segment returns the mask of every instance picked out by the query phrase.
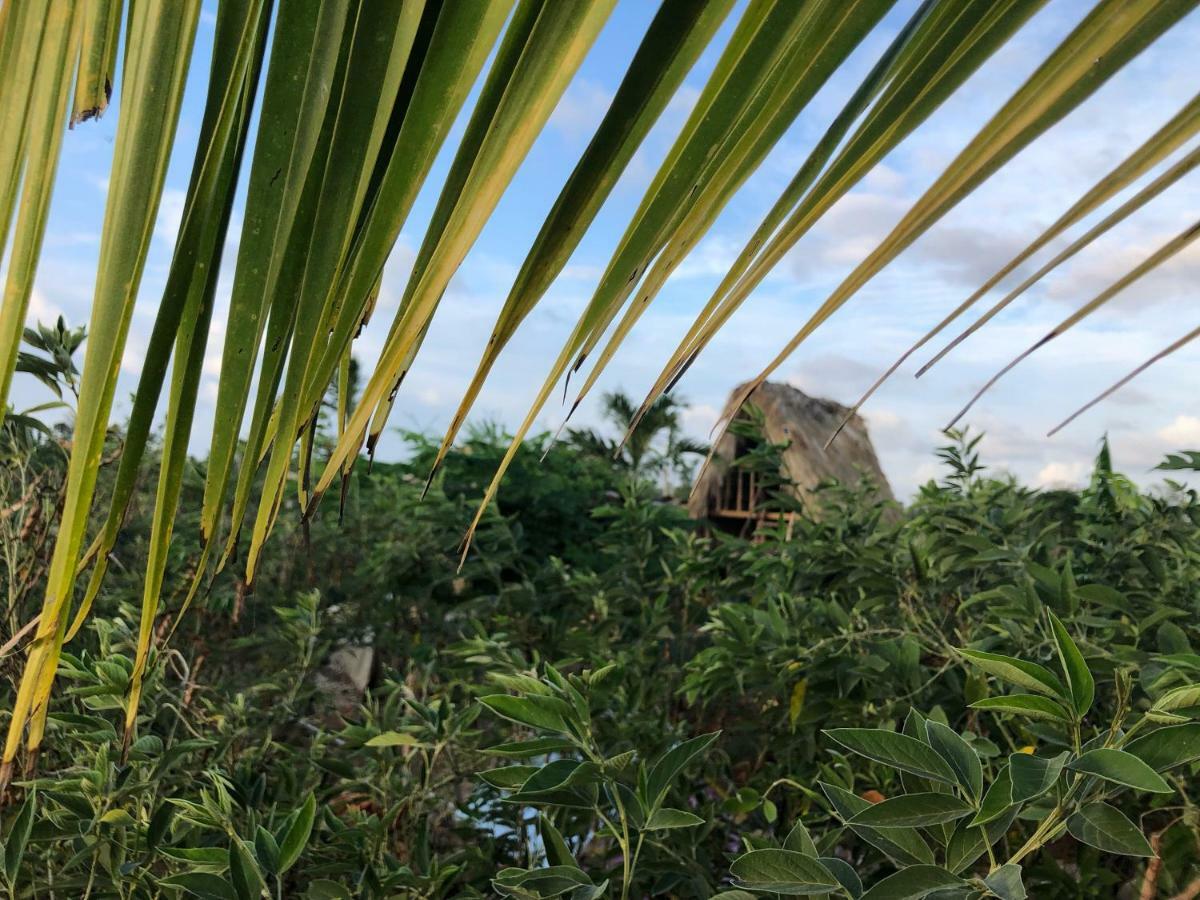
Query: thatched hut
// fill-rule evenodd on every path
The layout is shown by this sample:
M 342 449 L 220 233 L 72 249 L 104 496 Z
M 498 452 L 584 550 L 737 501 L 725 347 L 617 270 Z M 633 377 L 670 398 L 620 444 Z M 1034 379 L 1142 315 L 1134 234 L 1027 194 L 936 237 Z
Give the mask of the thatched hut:
M 811 491 L 831 478 L 851 485 L 866 477 L 874 482 L 880 498 L 894 499 L 862 419 L 855 414 L 828 450 L 825 443 L 849 410 L 833 401 L 810 397 L 790 385 L 767 382 L 757 388 L 746 402 L 761 410 L 764 438 L 772 443 L 789 445 L 782 453 L 783 474 L 792 486 L 788 490 L 811 516 L 820 513 Z M 762 482 L 756 482 L 755 473 L 730 464 L 749 450 L 746 438 L 727 432 L 717 445 L 711 465 L 702 474 L 688 506 L 692 518 L 705 519 L 726 530 L 744 531 L 763 518 Z M 743 387 L 733 390 L 726 413 Z

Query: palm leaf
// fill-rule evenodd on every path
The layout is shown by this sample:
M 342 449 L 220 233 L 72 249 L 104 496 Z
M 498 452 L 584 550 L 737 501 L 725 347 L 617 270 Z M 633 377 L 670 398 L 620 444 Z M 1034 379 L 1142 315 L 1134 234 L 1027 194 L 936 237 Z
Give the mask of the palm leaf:
M 265 0 L 228 0 L 219 7 L 208 101 L 181 230 L 159 313 L 180 308 L 182 314 L 176 319 L 175 356 L 149 546 L 137 646 L 126 708 L 125 748 L 131 743 L 179 500 L 200 377 L 205 354 L 221 256 L 233 202 L 236 179 L 261 65 L 268 17 Z M 162 375 L 157 380 L 139 384 L 157 399 Z M 120 465 L 134 468 L 127 443 Z M 114 503 L 109 521 L 123 517 L 124 509 Z M 79 621 L 87 613 L 81 607 Z
M 1200 129 L 1200 95 L 1197 95 L 1143 144 L 1101 179 L 1041 234 L 995 273 L 980 287 L 912 345 L 873 383 L 848 412 L 838 431 L 902 364 L 1016 269 L 1056 238 L 1133 182 L 1189 139 Z M 1137 210 L 1193 169 L 1199 160 L 1194 150 L 1152 182 L 1023 282 L 949 343 L 917 371 L 918 378 L 963 340 L 982 326 L 1037 281 Z
M 483 355 L 438 450 L 429 478 L 433 477 L 457 435 L 494 364 L 516 329 L 542 298 L 571 255 L 634 154 L 696 60 L 730 10 L 731 1 L 701 2 L 694 0 L 663 0 L 599 127 L 562 190 L 527 255 L 500 312 Z
M 852 97 L 729 271 L 661 372 L 642 406 L 677 382 L 711 340 L 772 269 L 833 205 L 934 111 L 1044 3 L 1040 2 L 942 2 L 921 9 L 890 49 L 887 67 L 875 70 L 861 92 Z M 862 113 L 862 121 L 824 171 L 820 170 L 846 130 Z M 792 210 L 776 230 L 775 221 L 788 209 Z M 758 246 L 772 229 L 776 232 L 759 251 Z M 861 108 L 873 100 L 865 113 Z
M 85 16 L 71 118 L 72 125 L 100 116 L 107 107 L 111 94 L 118 45 L 123 4 L 120 0 L 89 0 L 85 4 Z
M 968 327 L 951 341 L 917 372 L 920 376 L 964 340 L 982 327 L 996 315 L 1049 273 L 1093 242 L 1200 165 L 1200 147 L 1191 151 L 1086 232 L 1053 257 L 998 301 Z
M 843 281 L 776 356 L 760 373 L 745 385 L 738 400 L 743 400 L 789 357 L 796 348 L 873 277 L 954 206 L 1029 143 L 1082 102 L 1196 4 L 1190 0 L 1157 3 L 1150 0 L 1101 0 L 991 119 L 879 245 Z M 736 410 L 741 404 L 735 401 L 730 408 Z
M 696 246 L 732 197 L 821 88 L 880 19 L 889 5 L 877 2 L 859 3 L 844 1 L 810 5 L 811 11 L 799 38 L 761 93 L 761 107 L 748 111 L 750 123 L 739 123 L 737 141 L 719 147 L 714 157 L 715 174 L 705 177 L 713 187 L 687 205 L 684 217 L 661 252 L 581 388 L 571 409 L 577 408 L 611 360 L 616 351 L 689 251 Z M 594 342 L 589 340 L 582 352 L 588 354 Z M 598 340 L 601 331 L 597 328 L 592 335 Z
M 1044 346 L 1063 334 L 1111 300 L 1129 286 L 1185 248 L 1200 236 L 1200 220 L 1192 225 L 1161 246 L 1135 267 L 1063 320 L 1032 345 L 1022 352 L 988 380 L 974 395 L 946 427 L 951 428 L 989 390 L 1006 374 L 1022 361 Z
M 15 60 L 18 77 L 27 72 L 32 81 L 27 108 L 13 97 L 14 104 L 26 110 L 20 125 L 6 121 L 16 133 L 0 138 L 0 167 L 8 160 L 13 169 L 0 168 L 4 178 L 12 178 L 0 197 L 0 254 L 4 247 L 13 198 L 17 190 L 16 175 L 22 168 L 16 160 L 23 155 L 25 163 L 14 237 L 0 309 L 0 347 L 4 347 L 0 363 L 0 414 L 5 410 L 48 216 L 70 91 L 70 62 L 77 55 L 83 14 L 82 4 L 73 1 L 54 4 L 46 11 L 34 69 L 24 69 L 22 59 Z M 12 26 L 25 25 L 36 15 L 18 11 L 12 18 Z M 29 39 L 28 27 L 20 32 L 21 39 Z
M 318 336 L 325 333 L 323 314 L 342 259 L 349 247 L 362 203 L 420 20 L 421 4 L 364 2 L 358 8 L 352 31 L 347 31 L 346 61 L 340 96 L 325 114 L 332 118 L 323 167 L 311 170 L 306 192 L 313 198 L 312 226 L 306 233 L 294 232 L 303 244 L 303 276 L 294 302 L 291 350 L 279 400 L 280 417 L 266 472 L 247 561 L 247 582 L 252 581 L 260 548 L 273 521 L 293 455 L 294 435 L 314 411 L 302 405 L 307 370 L 319 352 Z M 380 86 L 373 96 L 361 89 L 365 83 Z
M 1195 340 L 1200 334 L 1200 325 L 1187 333 L 1142 363 L 1129 373 L 1120 379 L 1096 397 L 1077 410 L 1049 431 L 1047 436 L 1053 435 L 1087 411 L 1116 392 L 1151 366 Z
M 122 102 L 123 127 L 118 133 L 101 245 L 100 258 L 62 513 L 52 556 L 41 617 L 18 688 L 0 770 L 0 785 L 7 785 L 26 724 L 30 725 L 27 742 L 32 764 L 44 733 L 45 715 L 67 621 L 79 556 L 86 528 L 120 362 L 170 154 L 199 11 L 199 0 L 166 3 L 149 1 L 135 5 L 130 23 Z
M 348 424 L 315 489 L 314 503 L 360 445 L 373 412 L 387 405 L 414 347 L 425 331 L 445 289 L 558 100 L 609 13 L 615 0 L 576 5 L 524 0 L 515 11 L 454 160 L 381 357 Z
M 268 15 L 263 0 L 223 4 L 218 17 L 210 90 L 175 253 L 143 361 L 105 523 L 82 561 L 96 559 L 83 599 L 65 639 L 70 640 L 84 624 L 106 574 L 109 555 L 127 513 L 174 347 L 190 373 L 195 355 L 202 361 L 207 339 L 212 293 L 215 289 L 251 105 L 253 90 L 257 83 Z M 167 444 L 186 447 L 186 433 L 182 442 L 174 435 L 173 418 L 183 415 L 190 421 L 191 410 L 179 411 L 182 389 L 173 382 L 172 416 L 169 412 L 163 455 L 168 459 Z M 156 499 L 156 518 L 162 495 L 162 485 Z M 151 536 L 152 558 L 159 539 Z

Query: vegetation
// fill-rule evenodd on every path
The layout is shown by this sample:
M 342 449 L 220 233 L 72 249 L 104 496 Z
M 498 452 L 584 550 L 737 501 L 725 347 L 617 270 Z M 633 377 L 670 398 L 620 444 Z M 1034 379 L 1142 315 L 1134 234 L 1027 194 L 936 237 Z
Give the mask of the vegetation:
M 59 0 L 46 4 L 0 2 L 0 172 L 0 256 L 8 259 L 0 311 L 0 408 L 6 416 L 66 129 L 103 113 L 116 86 L 119 113 L 91 311 L 62 497 L 42 603 L 0 760 L 0 787 L 8 783 L 19 760 L 39 757 L 60 660 L 94 605 L 141 469 L 158 468 L 124 741 L 131 743 L 160 604 L 175 586 L 166 581 L 210 332 L 224 333 L 216 412 L 199 430 L 211 436 L 199 509 L 200 546 L 188 594 L 229 564 L 243 536 L 246 577 L 254 583 L 296 468 L 303 470 L 296 508 L 306 522 L 383 431 L 448 287 L 608 19 L 617 0 L 332 0 L 321 2 L 217 1 L 211 59 L 192 59 L 202 0 Z M 662 0 L 596 129 L 532 242 L 433 463 L 444 462 L 499 354 L 566 265 L 627 167 L 706 49 L 718 51 L 713 69 L 495 470 L 466 529 L 465 554 L 506 471 L 518 460 L 537 415 L 561 379 L 591 362 L 572 409 L 585 398 L 659 290 L 798 118 L 815 114 L 809 103 L 886 19 L 894 0 Z M 1044 5 L 1046 0 L 928 0 L 914 6 L 729 267 L 627 424 L 630 434 L 776 265 L 841 198 L 918 128 Z M 866 256 L 746 388 L 751 391 L 857 291 L 984 181 L 1081 104 L 1196 7 L 1198 0 L 1097 0 L 960 152 L 878 247 Z M 207 88 L 178 238 L 142 366 L 112 491 L 97 493 L 117 381 L 179 123 L 185 87 L 195 69 Z M 1200 96 L 1170 118 L 900 359 L 946 328 L 1028 258 L 1166 160 L 1200 129 Z M 400 304 L 352 405 L 348 388 L 355 340 L 370 324 L 386 262 L 438 155 L 452 157 Z M 1200 164 L 1196 150 L 1171 165 L 968 327 L 973 331 L 1038 279 Z M 1076 325 L 1200 236 L 1193 222 L 1091 298 L 995 376 Z M 224 327 L 211 328 L 226 239 L 240 183 L 247 188 Z M 334 384 L 338 428 L 326 453 L 314 454 L 315 423 Z M 165 428 L 158 456 L 146 452 L 165 392 Z M 1148 365 L 1196 338 L 1194 329 L 1153 357 Z M 104 526 L 89 531 L 97 501 L 108 503 Z M 76 581 L 87 570 L 88 583 L 76 607 Z
M 600 122 L 532 242 L 445 436 L 410 435 L 410 459 L 364 470 L 450 284 L 609 17 L 617 0 L 218 0 L 211 59 L 192 59 L 202 0 L 0 2 L 0 543 L 6 593 L 1 661 L 8 732 L 0 760 L 4 883 L 15 897 L 704 896 L 717 891 L 907 896 L 1096 896 L 1128 883 L 1143 895 L 1200 893 L 1195 802 L 1197 497 L 1182 488 L 1147 496 L 1116 474 L 1103 450 L 1087 491 L 1043 494 L 982 472 L 975 438 L 951 432 L 946 476 L 902 512 L 886 509 L 861 485 L 827 485 L 822 515 L 740 537 L 703 533 L 675 503 L 703 449 L 681 439 L 670 389 L 802 236 L 1021 29 L 1046 0 L 927 0 L 915 6 L 751 235 L 640 403 L 612 395 L 616 435 L 567 429 L 558 455 L 531 427 L 561 380 L 579 371 L 578 408 L 663 285 L 826 84 L 886 19 L 892 0 L 662 0 Z M 1200 0 L 1098 0 L 745 390 L 750 390 L 932 225 L 1192 11 Z M 712 45 L 716 64 L 514 434 L 464 424 L 500 353 L 558 276 L 693 66 Z M 116 86 L 119 114 L 87 336 L 64 325 L 25 330 L 65 129 L 103 113 Z M 109 422 L 189 76 L 197 69 L 207 92 L 178 236 L 127 423 Z M 885 377 L 1034 255 L 1179 151 L 1200 129 L 1200 96 L 1183 107 L 902 356 Z M 386 262 L 440 153 L 451 158 L 397 312 L 360 384 L 353 342 L 371 323 Z M 962 334 L 978 328 L 1039 279 L 1200 164 L 1193 148 L 1002 298 Z M 1085 319 L 1200 236 L 1192 223 L 1066 317 L 989 382 Z M 362 645 L 374 652 L 370 689 L 353 710 L 331 700 L 329 659 Z M 742 464 L 775 488 L 765 512 L 799 512 L 767 441 Z M 224 334 L 215 414 L 197 426 L 197 397 L 211 332 Z M 55 407 L 11 408 L 17 372 L 52 388 Z M 212 322 L 222 263 L 232 286 L 225 322 Z M 210 438 L 203 461 L 188 457 L 194 427 Z M 222 260 L 231 221 L 240 221 L 236 261 Z M 1155 355 L 1146 366 L 1200 336 L 1196 329 Z M 1194 469 L 1194 450 L 1166 464 Z
M 1195 583 L 1200 562 L 1200 497 L 1182 488 L 1146 495 L 1114 471 L 1104 448 L 1085 491 L 1038 492 L 986 474 L 977 437 L 955 435 L 941 453 L 946 475 L 895 516 L 862 485 L 828 485 L 819 493 L 824 513 L 748 537 L 703 533 L 663 494 L 658 469 L 634 471 L 592 436 L 539 462 L 545 438 L 522 447 L 512 481 L 460 573 L 454 547 L 506 438 L 492 429 L 474 433 L 421 498 L 432 442 L 412 435 L 412 459 L 351 476 L 342 523 L 325 516 L 300 527 L 286 514 L 252 591 L 233 570 L 221 574 L 182 617 L 185 591 L 169 597 L 157 619 L 133 741 L 121 752 L 154 502 L 138 490 L 93 613 L 59 668 L 64 690 L 51 707 L 41 774 L 17 781 L 6 825 L 4 873 L 16 896 L 95 897 L 713 897 L 762 893 L 966 897 L 1190 896 L 1200 884 L 1200 687 Z M 47 544 L 20 535 L 51 527 L 66 464 L 62 429 L 5 458 L 2 503 L 9 634 L 36 614 Z M 204 463 L 188 461 L 169 579 L 186 586 L 198 535 Z M 338 648 L 366 645 L 375 651 L 369 689 L 346 704 L 328 660 Z M 1 662 L 10 699 L 20 672 L 10 643 Z M 748 464 L 767 469 L 773 445 L 762 440 Z M 102 491 L 114 488 L 115 453 L 101 468 Z M 39 503 L 13 503 L 32 483 Z M 665 431 L 646 455 L 669 453 Z

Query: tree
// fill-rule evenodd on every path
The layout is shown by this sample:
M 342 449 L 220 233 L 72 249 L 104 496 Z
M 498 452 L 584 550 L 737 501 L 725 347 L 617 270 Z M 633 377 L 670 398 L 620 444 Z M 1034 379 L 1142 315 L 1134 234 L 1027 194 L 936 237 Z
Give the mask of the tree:
M 687 404 L 666 394 L 657 400 L 633 429 L 629 427 L 637 411 L 631 399 L 621 391 L 605 393 L 602 398 L 602 407 L 609 424 L 626 437 L 620 441 L 611 441 L 593 429 L 571 429 L 568 433 L 570 444 L 592 455 L 609 459 L 625 469 L 635 478 L 661 478 L 664 495 L 670 493 L 672 481 L 685 489 L 690 482 L 694 456 L 707 454 L 708 447 L 682 434 L 680 416 Z

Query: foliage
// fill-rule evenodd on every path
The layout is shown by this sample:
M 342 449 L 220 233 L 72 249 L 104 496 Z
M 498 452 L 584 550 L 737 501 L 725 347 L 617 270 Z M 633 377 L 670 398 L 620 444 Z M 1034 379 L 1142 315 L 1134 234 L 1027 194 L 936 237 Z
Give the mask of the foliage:
M 48 5 L 6 2 L 0 10 L 0 257 L 8 259 L 0 309 L 0 415 L 6 417 L 22 331 L 29 310 L 66 128 L 102 114 L 115 87 L 119 114 L 64 489 L 43 601 L 0 758 L 0 788 L 7 785 L 19 760 L 40 755 L 59 660 L 91 612 L 139 470 L 158 468 L 130 693 L 139 696 L 161 603 L 174 587 L 165 577 L 184 495 L 184 474 L 210 332 L 225 335 L 200 507 L 198 563 L 185 576 L 189 596 L 228 565 L 244 536 L 247 583 L 261 576 L 264 546 L 285 508 L 306 526 L 320 503 L 379 439 L 450 284 L 605 26 L 617 0 L 474 0 L 470 2 L 331 0 L 310 6 L 255 0 L 219 0 L 212 21 L 211 59 L 192 59 L 202 0 L 65 0 Z M 698 60 L 712 47 L 716 61 L 481 496 L 466 530 L 465 552 L 551 392 L 591 360 L 572 410 L 588 395 L 650 303 L 799 118 L 820 114 L 811 102 L 857 53 L 879 46 L 879 54 L 728 268 L 633 415 L 661 421 L 671 402 L 661 400 L 770 272 L 831 208 L 973 76 L 1044 4 L 1044 0 L 926 0 L 883 42 L 871 38 L 893 5 L 889 0 L 815 0 L 737 4 L 730 0 L 661 0 L 604 113 L 533 239 L 433 464 L 444 462 L 499 354 L 560 274 Z M 1197 0 L 1097 0 L 987 121 L 880 244 L 864 257 L 746 388 L 747 396 L 832 314 L 970 193 L 1097 91 L 1195 8 Z M 129 331 L 178 130 L 185 87 L 196 74 L 206 93 L 178 236 L 139 375 L 115 487 L 105 493 L 98 477 Z M 1007 273 L 1167 158 L 1200 129 L 1200 98 L 1195 98 L 1134 150 L 920 343 L 960 316 Z M 415 225 L 423 235 L 402 296 L 355 403 L 350 404 L 354 340 L 371 327 L 386 263 L 402 230 Z M 1192 223 L 1086 302 L 992 379 L 1079 323 L 1200 236 Z M 1035 280 L 1200 164 L 1195 153 L 1172 165 L 1040 271 Z M 315 459 L 314 433 L 337 383 L 337 428 L 326 453 Z M 224 323 L 212 323 L 222 265 L 232 284 Z M 428 187 L 438 196 L 427 223 L 409 222 L 415 200 Z M 86 542 L 97 501 L 108 503 L 107 525 L 97 543 Z M 149 431 L 166 392 L 163 446 L 150 454 Z M 620 441 L 633 470 L 645 461 L 636 431 Z M 237 241 L 226 241 L 240 184 L 246 193 Z M 72 608 L 76 579 L 95 557 L 83 604 Z M 138 708 L 131 701 L 123 734 L 133 740 Z M 1199 336 L 1198 328 L 1158 353 L 1151 363 Z M 295 503 L 285 503 L 295 466 L 302 470 Z M 222 258 L 226 243 L 237 243 L 236 261 Z
M 661 832 L 705 825 L 705 820 L 692 812 L 663 805 L 677 777 L 719 737 L 717 732 L 684 740 L 650 764 L 634 749 L 614 753 L 597 745 L 593 732 L 590 694 L 612 670 L 613 666 L 564 676 L 548 664 L 540 680 L 527 675 L 491 675 L 496 682 L 517 692 L 516 696 L 497 694 L 480 697 L 480 702 L 499 717 L 529 728 L 543 737 L 497 745 L 482 752 L 509 760 L 524 761 L 479 773 L 484 782 L 507 792 L 504 801 L 542 810 L 540 825 L 547 867 L 503 869 L 492 882 L 498 894 L 533 899 L 569 893 L 580 900 L 603 896 L 608 881 L 595 885 L 587 878 L 550 814 L 556 812 L 572 817 L 583 836 L 581 843 L 606 842 L 615 845 L 621 862 L 620 897 L 627 898 L 645 846 L 656 847 Z
M 851 898 L 926 896 L 1019 900 L 1027 896 L 1022 862 L 1065 835 L 1103 853 L 1145 858 L 1157 856 L 1141 829 L 1110 802 L 1128 791 L 1159 796 L 1134 800 L 1145 815 L 1156 807 L 1170 809 L 1172 797 L 1185 783 L 1169 784 L 1163 776 L 1200 758 L 1200 724 L 1188 720 L 1200 718 L 1200 682 L 1188 681 L 1141 702 L 1136 711 L 1129 669 L 1115 672 L 1115 714 L 1110 721 L 1090 719 L 1097 683 L 1076 643 L 1055 613 L 1047 611 L 1047 627 L 1057 648 L 1059 675 L 1037 663 L 983 651 L 961 650 L 968 664 L 1016 690 L 976 700 L 969 708 L 1047 725 L 1038 733 L 1055 755 L 1037 754 L 1031 745 L 1006 753 L 975 731 L 960 733 L 912 708 L 901 729 L 840 728 L 824 732 L 840 755 L 846 751 L 899 773 L 899 791 L 870 801 L 857 797 L 837 780 L 819 783 L 831 812 L 855 838 L 883 853 L 897 869 L 864 892 L 863 879 L 845 860 L 845 832 L 835 830 L 823 836 L 824 860 L 801 826 L 779 847 L 747 840 L 750 849 L 730 866 L 738 885 L 749 890 L 792 895 L 839 893 Z M 1031 823 L 1032 832 L 1021 844 L 1007 840 L 1018 817 Z M 1189 677 L 1183 666 L 1163 673 L 1168 682 Z M 988 866 L 972 878 L 972 866 L 986 853 Z M 852 772 L 855 763 L 842 757 Z
M 639 479 L 612 457 L 563 448 L 536 464 L 547 439 L 528 445 L 509 504 L 488 517 L 461 572 L 453 546 L 471 516 L 487 465 L 505 450 L 503 434 L 478 430 L 422 496 L 432 443 L 414 436 L 412 459 L 350 476 L 343 516 L 287 525 L 300 500 L 284 497 L 279 537 L 251 587 L 230 567 L 181 616 L 184 593 L 169 596 L 156 616 L 135 740 L 121 757 L 153 505 L 145 487 L 136 490 L 92 619 L 63 658 L 39 770 L 16 782 L 4 817 L 5 873 L 18 896 L 285 897 L 712 896 L 758 877 L 734 861 L 751 851 L 799 851 L 810 885 L 885 884 L 901 867 L 934 884 L 933 863 L 979 889 L 1014 892 L 1012 860 L 1030 897 L 1112 896 L 1125 881 L 1179 894 L 1200 879 L 1195 761 L 1165 767 L 1200 747 L 1187 716 L 1199 670 L 1195 581 L 1200 558 L 1200 500 L 1184 488 L 1145 494 L 1116 472 L 1105 447 L 1083 491 L 1038 492 L 987 474 L 976 437 L 958 434 L 941 452 L 947 476 L 926 486 L 902 514 L 861 485 L 825 485 L 816 494 L 822 513 L 742 537 L 705 532 L 662 496 L 656 475 Z M 922 825 L 905 858 L 880 826 L 845 824 L 878 800 L 937 794 L 935 818 L 983 806 L 1013 759 L 1063 763 L 1054 787 L 987 824 L 993 848 L 951 838 L 967 816 Z M 167 577 L 186 584 L 199 538 L 204 463 L 188 461 Z M 46 553 L 9 535 L 4 574 L 39 559 L 26 589 L 10 594 L 9 636 L 36 615 Z M 1111 754 L 1086 755 L 1103 749 L 1143 754 L 1174 794 L 1113 787 Z M 855 735 L 900 735 L 917 741 L 920 775 L 856 752 Z M 363 645 L 374 651 L 367 691 L 344 686 L 336 655 Z M 58 444 L 40 432 L 28 464 L 60 486 L 66 463 Z M 751 464 L 769 474 L 782 449 L 759 439 Z M 17 640 L 0 660 L 9 699 L 15 689 Z M 23 482 L 6 480 L 0 507 L 10 509 Z M 100 466 L 101 491 L 113 490 L 113 465 Z M 1111 854 L 1135 843 L 1158 858 Z M 774 878 L 797 860 L 775 853 Z M 1137 787 L 1162 786 L 1138 769 Z

